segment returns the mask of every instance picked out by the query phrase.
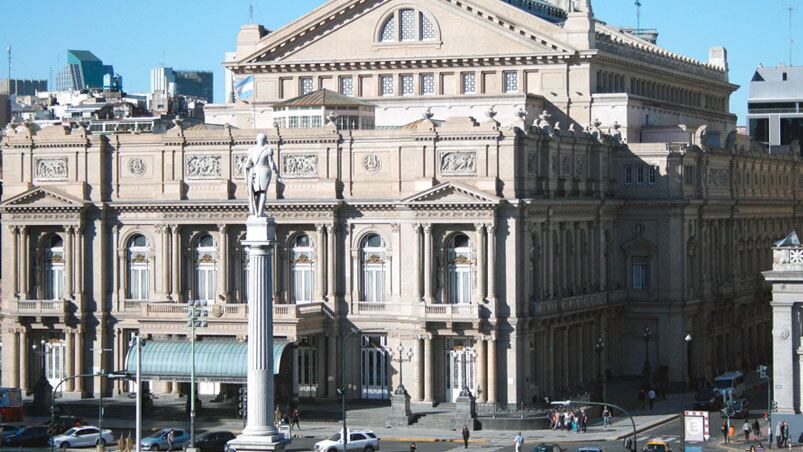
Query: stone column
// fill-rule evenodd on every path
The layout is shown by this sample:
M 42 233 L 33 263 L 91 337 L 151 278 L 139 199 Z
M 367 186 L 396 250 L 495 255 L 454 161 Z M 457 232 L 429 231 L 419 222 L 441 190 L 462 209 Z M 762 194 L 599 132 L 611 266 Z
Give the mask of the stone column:
M 13 387 L 21 388 L 20 379 L 20 367 L 18 364 L 20 361 L 20 344 L 19 331 L 15 329 L 12 331 L 13 343 L 11 344 L 12 348 L 12 358 L 13 368 L 12 383 Z
M 334 223 L 327 225 L 327 273 L 327 300 L 331 303 L 335 303 L 336 297 L 335 285 L 336 281 L 335 275 L 336 269 L 336 261 L 335 259 L 336 253 L 337 231 L 336 233 L 337 225 Z
M 487 388 L 487 403 L 496 403 L 497 379 L 497 360 L 496 339 L 492 337 L 487 341 Z
M 487 263 L 487 287 L 488 299 L 491 304 L 495 306 L 496 296 L 495 282 L 496 268 L 496 226 L 492 224 L 486 225 L 487 233 L 487 246 L 488 250 Z
M 181 293 L 180 280 L 181 254 L 181 242 L 179 225 L 174 224 L 170 226 L 171 232 L 171 243 L 172 247 L 171 258 L 172 267 L 171 274 L 172 279 L 171 284 L 171 300 L 176 303 L 180 302 Z
M 218 224 L 219 238 L 219 248 L 217 292 L 217 301 L 224 303 L 227 303 L 229 299 L 229 289 L 228 285 L 229 279 L 229 248 L 227 228 L 226 224 Z
M 64 252 L 65 260 L 65 289 L 64 298 L 73 298 L 73 277 L 74 273 L 73 268 L 75 263 L 73 251 L 73 242 L 74 226 L 65 226 L 65 248 Z
M 432 337 L 428 335 L 424 339 L 424 376 L 423 380 L 424 386 L 424 402 L 429 403 L 433 402 L 433 370 L 432 368 L 433 364 Z
M 66 354 L 65 359 L 66 363 L 66 372 L 67 376 L 75 375 L 74 349 L 73 330 L 68 328 L 65 332 L 65 348 Z M 65 382 L 66 390 L 68 392 L 73 392 L 75 388 L 75 383 L 74 378 Z
M 477 280 L 478 292 L 477 297 L 480 303 L 485 300 L 487 275 L 488 273 L 486 265 L 485 240 L 486 229 L 484 224 L 480 223 L 475 225 L 477 240 Z
M 800 398 L 796 396 L 794 377 L 795 373 L 793 357 L 797 354 L 797 349 L 794 335 L 792 303 L 779 303 L 775 300 L 771 303 L 772 307 L 773 329 L 772 333 L 773 341 L 773 369 L 772 373 L 773 383 L 773 400 L 778 403 L 778 414 L 794 414 L 796 410 L 796 402 L 800 403 Z M 780 298 L 776 292 L 773 296 Z
M 75 228 L 75 248 L 76 246 L 75 255 L 76 264 L 75 267 L 75 296 L 80 300 L 78 309 L 83 310 L 84 280 L 84 262 L 85 262 L 84 229 L 84 225 L 80 225 Z M 106 307 L 102 307 L 100 311 L 106 311 Z
M 30 388 L 28 374 L 28 360 L 30 351 L 28 345 L 28 332 L 26 328 L 22 328 L 20 331 L 19 352 L 19 371 L 20 387 L 24 395 L 28 392 Z
M 424 302 L 428 304 L 433 304 L 432 283 L 433 247 L 432 226 L 431 224 L 423 225 L 424 233 L 424 263 L 423 267 L 424 277 Z
M 22 236 L 22 240 L 21 255 L 20 259 L 22 272 L 21 279 L 21 294 L 20 298 L 26 299 L 30 297 L 30 290 L 29 286 L 30 276 L 30 259 L 29 255 L 30 251 L 30 228 L 26 226 L 21 226 L 20 229 Z
M 489 390 L 487 378 L 486 353 L 487 344 L 484 337 L 480 337 L 477 343 L 476 349 L 477 351 L 477 379 L 479 388 L 479 392 L 477 395 L 477 401 L 480 403 L 485 403 L 488 399 L 488 394 Z
M 322 334 L 314 337 L 315 348 L 316 368 L 317 397 L 322 398 L 326 396 L 327 385 L 326 360 L 326 346 L 325 342 L 326 338 Z
M 114 258 L 112 262 L 112 277 L 113 305 L 116 309 L 120 309 L 120 299 L 125 300 L 128 290 L 127 286 L 130 282 L 125 274 L 126 262 L 128 259 L 126 246 L 120 246 L 119 233 L 119 226 L 114 225 L 109 227 L 112 232 L 112 240 L 113 244 L 112 251 Z
M 161 274 L 161 287 L 160 293 L 162 298 L 167 299 L 169 295 L 170 274 L 169 269 L 169 256 L 170 252 L 169 247 L 169 237 L 170 231 L 168 225 L 160 224 L 162 225 L 157 225 L 156 230 L 160 235 L 161 246 L 161 250 L 159 258 Z
M 414 286 L 413 301 L 420 302 L 421 300 L 421 291 L 423 284 L 421 279 L 422 275 L 423 259 L 422 253 L 421 232 L 421 225 L 416 223 L 417 224 L 413 224 L 413 229 L 415 237 L 415 255 L 416 263 L 415 267 Z
M 316 232 L 316 242 L 315 246 L 316 254 L 316 262 L 315 275 L 316 277 L 314 301 L 324 301 L 324 286 L 325 282 L 324 278 L 325 266 L 324 267 L 325 259 L 324 234 L 323 235 L 324 228 L 324 224 L 315 224 Z
M 415 350 L 413 355 L 414 363 L 415 381 L 417 382 L 416 387 L 416 396 L 415 400 L 419 402 L 424 402 L 424 368 L 425 364 L 424 355 L 424 340 L 423 336 L 418 336 L 415 342 Z
M 277 242 L 274 247 L 272 264 L 273 272 L 272 271 L 273 282 L 274 304 L 279 304 L 283 303 L 281 289 L 282 285 L 281 280 L 282 275 L 281 271 L 282 267 L 281 268 L 282 262 L 280 256 L 282 252 L 281 246 L 279 245 L 280 241 L 277 237 Z M 237 269 L 235 273 L 238 277 L 237 281 L 243 281 L 242 273 L 242 263 L 239 259 L 235 265 Z M 242 284 L 242 282 L 238 282 L 238 284 Z
M 11 263 L 13 272 L 12 279 L 12 295 L 19 296 L 20 288 L 19 282 L 20 278 L 19 265 L 20 267 L 20 248 L 19 244 L 20 240 L 20 226 L 10 225 L 8 227 L 12 236 L 13 246 L 13 259 Z

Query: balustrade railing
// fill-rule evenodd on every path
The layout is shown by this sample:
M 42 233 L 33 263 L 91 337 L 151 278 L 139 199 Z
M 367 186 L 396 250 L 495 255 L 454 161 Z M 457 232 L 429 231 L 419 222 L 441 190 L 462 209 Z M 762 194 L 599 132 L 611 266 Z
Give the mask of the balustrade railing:
M 19 300 L 11 303 L 15 313 L 19 315 L 46 316 L 62 316 L 66 314 L 67 304 L 70 303 L 66 300 Z

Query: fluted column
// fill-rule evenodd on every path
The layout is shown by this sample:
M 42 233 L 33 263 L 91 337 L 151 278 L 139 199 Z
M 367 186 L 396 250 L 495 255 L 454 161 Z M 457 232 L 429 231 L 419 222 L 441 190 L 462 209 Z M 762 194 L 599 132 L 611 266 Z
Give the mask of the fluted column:
M 415 342 L 415 350 L 413 355 L 415 374 L 415 379 L 417 382 L 416 401 L 423 402 L 425 398 L 424 391 L 424 369 L 425 365 L 424 354 L 424 337 L 419 335 Z
M 16 329 L 12 330 L 13 338 L 13 343 L 11 344 L 12 350 L 12 363 L 15 363 L 13 367 L 12 383 L 13 387 L 21 388 L 20 379 L 20 366 L 16 365 L 16 363 L 20 363 L 20 344 L 19 331 Z
M 66 226 L 65 229 L 65 248 L 64 252 L 65 260 L 65 289 L 64 298 L 72 298 L 73 294 L 73 279 L 74 271 L 73 267 L 75 263 L 73 251 L 73 242 L 74 226 Z
M 488 399 L 489 388 L 487 378 L 486 353 L 487 344 L 484 337 L 480 337 L 476 346 L 477 353 L 476 357 L 477 361 L 477 379 L 479 388 L 479 392 L 477 395 L 477 401 L 484 404 Z
M 433 400 L 433 377 L 434 373 L 432 368 L 433 364 L 432 337 L 428 335 L 424 339 L 424 377 L 423 381 L 424 385 L 424 402 L 431 403 Z
M 75 267 L 75 286 L 74 290 L 76 297 L 80 299 L 79 309 L 83 310 L 84 280 L 84 264 L 85 260 L 84 231 L 84 225 L 80 225 L 75 228 L 75 258 L 76 262 Z M 100 311 L 106 311 L 107 309 L 103 303 Z
M 224 303 L 228 302 L 229 298 L 229 289 L 228 285 L 229 279 L 229 253 L 227 225 L 223 224 L 218 225 L 219 237 L 219 253 L 218 266 L 217 299 L 216 301 Z
M 25 395 L 30 389 L 28 374 L 28 357 L 29 359 L 28 334 L 27 329 L 23 328 L 20 330 L 19 353 L 19 370 L 20 388 Z
M 327 299 L 330 303 L 334 303 L 336 298 L 335 283 L 336 262 L 335 258 L 336 254 L 337 230 L 337 225 L 333 223 L 334 224 L 327 225 L 327 291 L 328 289 Z
M 83 331 L 80 327 L 75 330 L 75 367 L 74 371 L 76 375 L 84 373 L 83 369 L 83 365 L 84 357 L 83 359 L 84 345 Z M 75 379 L 75 391 L 83 394 L 84 390 L 84 383 L 82 378 Z
M 421 301 L 421 290 L 423 286 L 423 283 L 421 279 L 423 263 L 421 231 L 422 225 L 417 223 L 412 225 L 415 236 L 415 255 L 416 260 L 414 282 L 414 289 L 413 300 L 417 302 Z
M 30 290 L 29 286 L 30 276 L 30 259 L 29 255 L 30 249 L 30 228 L 26 226 L 21 226 L 20 229 L 22 236 L 22 240 L 20 258 L 22 272 L 21 277 L 21 298 L 26 299 L 30 297 Z
M 13 261 L 11 262 L 13 274 L 12 277 L 12 295 L 19 296 L 20 289 L 19 291 L 20 283 L 19 285 L 20 275 L 19 269 L 20 263 L 20 248 L 19 244 L 20 240 L 20 230 L 18 226 L 14 225 L 9 225 L 9 230 L 12 236 L 13 257 Z
M 126 246 L 120 246 L 119 235 L 119 226 L 114 225 L 109 228 L 112 230 L 113 251 L 114 257 L 112 265 L 112 285 L 114 297 L 113 305 L 120 309 L 120 300 L 126 300 L 128 291 L 127 286 L 130 283 L 127 276 L 123 272 L 127 267 L 126 262 L 129 258 L 127 254 Z
M 424 302 L 428 304 L 433 304 L 432 285 L 432 267 L 433 249 L 432 226 L 433 225 L 427 224 L 423 226 L 424 232 Z
M 477 298 L 479 302 L 485 301 L 487 272 L 488 268 L 486 265 L 485 239 L 486 229 L 485 224 L 479 223 L 475 225 L 477 240 L 477 283 L 478 289 Z
M 171 235 L 171 246 L 172 244 L 171 259 L 172 266 L 171 275 L 172 279 L 171 284 L 171 298 L 173 302 L 180 302 L 181 291 L 180 282 L 181 252 L 181 242 L 179 225 L 170 225 Z
M 324 301 L 324 276 L 325 268 L 324 264 L 325 260 L 324 233 L 323 235 L 324 228 L 324 224 L 315 224 L 316 232 L 316 244 L 315 248 L 316 254 L 316 265 L 315 274 L 316 278 L 315 289 L 315 294 L 314 301 Z
M 169 248 L 170 230 L 167 225 L 161 224 L 162 225 L 157 225 L 156 230 L 160 235 L 161 249 L 159 257 L 160 266 L 161 284 L 160 290 L 161 298 L 166 299 L 169 295 L 170 274 L 169 267 L 169 258 L 170 250 Z
M 487 246 L 488 250 L 487 263 L 487 268 L 488 300 L 493 303 L 496 299 L 496 226 L 492 224 L 486 225 L 487 235 Z
M 66 356 L 64 357 L 66 366 L 66 375 L 69 376 L 75 375 L 74 349 L 73 330 L 68 328 L 65 333 L 65 351 Z M 75 383 L 73 378 L 65 382 L 67 392 L 72 392 L 75 388 Z
M 497 379 L 497 366 L 496 362 L 497 352 L 496 338 L 489 338 L 487 345 L 487 403 L 496 403 Z

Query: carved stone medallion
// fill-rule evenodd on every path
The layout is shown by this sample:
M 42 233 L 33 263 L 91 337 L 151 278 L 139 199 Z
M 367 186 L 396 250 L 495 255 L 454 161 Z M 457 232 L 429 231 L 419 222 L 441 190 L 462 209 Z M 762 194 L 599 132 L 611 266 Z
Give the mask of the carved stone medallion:
M 362 163 L 364 170 L 370 174 L 378 174 L 382 167 L 382 162 L 378 155 L 372 154 L 368 154 L 363 158 Z
M 147 170 L 146 165 L 142 158 L 138 157 L 134 157 L 128 161 L 128 167 L 129 171 L 132 175 L 139 176 L 143 176 Z

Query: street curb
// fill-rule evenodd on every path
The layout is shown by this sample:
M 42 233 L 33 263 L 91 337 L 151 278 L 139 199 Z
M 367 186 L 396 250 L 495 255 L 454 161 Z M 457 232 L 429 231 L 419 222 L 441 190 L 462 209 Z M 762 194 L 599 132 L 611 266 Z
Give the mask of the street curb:
M 451 439 L 429 438 L 415 438 L 393 437 L 380 437 L 379 439 L 383 441 L 396 442 L 419 442 L 442 443 L 463 443 L 463 439 Z M 471 444 L 477 444 L 486 445 L 490 444 L 490 440 L 469 440 L 468 443 Z
M 646 431 L 673 421 L 679 418 L 681 414 L 676 414 L 671 417 L 661 421 L 650 424 L 640 428 L 636 428 L 636 434 Z M 622 440 L 634 434 L 632 432 L 619 436 L 613 440 Z

